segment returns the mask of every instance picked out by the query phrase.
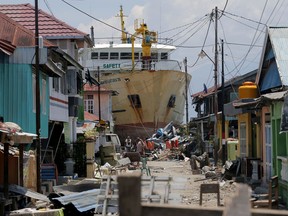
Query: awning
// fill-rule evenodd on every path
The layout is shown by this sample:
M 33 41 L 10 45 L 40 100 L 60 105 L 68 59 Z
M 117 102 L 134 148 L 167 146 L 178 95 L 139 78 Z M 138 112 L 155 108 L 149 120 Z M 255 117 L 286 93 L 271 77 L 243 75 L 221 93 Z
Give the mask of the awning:
M 37 134 L 23 132 L 20 126 L 15 123 L 11 122 L 4 122 L 6 123 L 1 123 L 0 128 L 0 132 L 5 133 L 6 135 L 2 141 L 5 142 L 10 143 L 12 146 L 14 143 L 19 144 L 25 144 L 32 143 L 35 136 L 36 138 L 37 136 Z M 8 138 L 7 140 L 5 139 Z
M 277 92 L 264 94 L 257 98 L 245 99 L 241 99 L 232 103 L 235 108 L 251 106 L 255 106 L 260 107 L 272 101 L 283 100 L 284 100 L 284 97 L 287 92 L 288 91 L 280 91 L 282 92 Z
M 77 68 L 77 69 L 82 71 L 83 69 L 84 71 L 84 67 L 80 64 L 74 59 L 72 57 L 62 50 L 58 48 L 58 49 L 52 51 L 56 52 L 59 56 L 59 54 L 73 66 Z
M 54 73 L 48 73 L 48 75 L 52 76 L 50 77 L 55 77 L 55 75 L 61 77 L 65 74 L 65 71 L 64 71 L 57 66 L 58 65 L 54 63 L 50 57 L 49 59 L 48 57 L 47 62 L 45 65 L 44 63 L 44 67 L 53 72 Z

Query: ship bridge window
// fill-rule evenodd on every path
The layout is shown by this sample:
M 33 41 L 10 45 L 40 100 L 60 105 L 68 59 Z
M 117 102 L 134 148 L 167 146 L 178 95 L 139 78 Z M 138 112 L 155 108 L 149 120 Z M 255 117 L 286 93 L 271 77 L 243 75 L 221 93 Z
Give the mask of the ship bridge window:
M 161 59 L 163 60 L 167 60 L 168 58 L 168 53 L 161 53 Z
M 110 59 L 119 59 L 119 53 L 115 52 L 111 52 L 110 55 Z
M 100 59 L 108 59 L 109 53 L 107 52 L 104 52 L 100 53 Z
M 91 55 L 91 59 L 98 59 L 98 52 L 92 52 Z
M 135 60 L 139 60 L 139 55 L 140 57 L 139 53 L 134 53 L 134 58 Z
M 124 52 L 120 54 L 120 59 L 132 59 L 132 53 L 131 53 Z
M 151 53 L 151 59 L 154 60 L 158 60 L 158 53 Z
M 128 95 L 128 98 L 133 108 L 140 108 L 142 107 L 139 95 L 137 94 L 133 94 L 135 95 Z

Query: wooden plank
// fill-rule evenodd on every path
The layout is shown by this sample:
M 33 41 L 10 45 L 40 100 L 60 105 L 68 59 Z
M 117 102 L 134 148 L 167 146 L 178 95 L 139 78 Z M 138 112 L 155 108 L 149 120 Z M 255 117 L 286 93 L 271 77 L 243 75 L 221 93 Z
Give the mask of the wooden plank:
M 119 214 L 122 216 L 141 216 L 141 173 L 135 173 L 137 172 L 133 173 L 125 173 L 118 176 L 119 192 Z
M 189 216 L 193 215 L 210 216 L 222 216 L 223 208 L 223 207 L 214 208 L 200 207 L 196 207 L 190 208 L 186 206 L 173 205 L 169 204 L 170 205 L 164 204 L 166 205 L 160 204 L 142 204 L 142 216 L 156 216 L 154 215 L 161 216 L 176 216 L 174 215 L 181 216 Z
M 150 196 L 152 196 L 153 195 L 154 187 L 155 178 L 153 177 L 151 177 L 150 186 L 150 188 L 148 196 L 148 203 L 152 202 L 151 201 Z
M 9 143 L 4 143 L 4 159 L 3 157 L 4 161 L 3 163 L 4 165 L 4 182 L 3 180 L 4 184 L 4 196 L 7 200 L 8 198 L 8 189 L 9 185 L 8 181 L 9 171 Z
M 210 216 L 222 216 L 224 209 L 224 207 L 190 207 L 185 206 L 173 205 L 154 204 L 150 203 L 151 204 L 142 204 L 142 214 L 141 216 L 176 216 L 174 215 L 181 216 L 189 216 L 193 215 Z M 261 209 L 251 209 L 251 216 L 281 216 L 288 215 L 288 211 L 287 210 L 283 210 Z
M 107 180 L 107 183 L 105 193 L 105 198 L 102 211 L 102 215 L 105 216 L 106 216 L 107 206 L 107 201 L 110 189 L 110 184 L 111 180 L 110 175 Z

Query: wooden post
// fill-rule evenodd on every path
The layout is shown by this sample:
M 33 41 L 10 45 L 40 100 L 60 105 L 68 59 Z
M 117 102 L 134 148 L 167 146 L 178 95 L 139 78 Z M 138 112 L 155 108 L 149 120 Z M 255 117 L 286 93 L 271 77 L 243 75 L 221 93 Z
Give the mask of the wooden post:
M 4 195 L 5 199 L 8 199 L 9 189 L 8 190 L 9 184 L 9 155 L 9 143 L 5 142 L 4 145 L 4 164 L 3 162 L 4 166 Z
M 248 185 L 243 184 L 239 184 L 238 187 L 238 189 L 236 193 L 232 199 L 227 200 L 227 202 L 226 207 L 223 212 L 223 216 L 251 216 L 251 206 L 250 202 L 251 192 Z
M 119 188 L 119 212 L 120 216 L 141 216 L 142 209 L 141 202 L 141 174 L 139 173 L 133 173 L 129 174 L 125 174 L 119 175 L 117 179 Z
M 19 161 L 20 167 L 19 165 L 20 177 L 20 182 L 19 180 L 20 186 L 24 187 L 22 186 L 24 186 L 24 181 L 23 177 L 24 179 L 23 172 L 24 164 L 23 160 L 23 156 L 24 146 L 23 145 L 25 144 L 19 144 Z

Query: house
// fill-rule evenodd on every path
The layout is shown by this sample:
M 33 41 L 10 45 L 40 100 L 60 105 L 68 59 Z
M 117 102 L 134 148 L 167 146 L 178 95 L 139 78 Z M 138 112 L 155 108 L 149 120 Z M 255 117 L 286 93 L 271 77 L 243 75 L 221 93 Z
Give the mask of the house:
M 1 88 L 0 95 L 0 112 L 3 117 L 5 122 L 13 122 L 20 126 L 23 131 L 35 134 L 36 128 L 36 96 L 35 86 L 36 82 L 35 75 L 35 36 L 32 31 L 22 26 L 4 14 L 0 13 L 0 84 Z M 41 133 L 41 137 L 48 137 L 49 109 L 50 104 L 49 97 L 49 77 L 61 76 L 63 73 L 54 62 L 60 61 L 65 62 L 67 61 L 57 54 L 57 47 L 52 43 L 44 39 L 43 46 L 39 50 L 40 56 L 39 63 L 40 91 L 41 105 L 40 103 Z M 19 155 L 15 155 L 14 165 L 12 165 L 5 160 L 5 151 L 4 154 L 4 164 L 2 161 L 3 157 L 1 151 L 1 164 L 0 162 L 1 177 L 0 181 L 7 179 L 6 173 L 2 173 L 4 165 L 10 166 L 8 170 L 12 173 L 19 170 L 23 163 L 20 163 Z M 19 173 L 14 174 L 15 179 L 11 179 L 9 174 L 9 181 L 5 182 L 18 184 L 34 189 L 37 181 L 29 181 L 35 183 L 27 186 L 25 180 L 23 183 L 23 178 L 20 178 Z M 17 169 L 11 169 L 11 166 L 18 166 Z M 28 177 L 34 178 L 36 173 Z M 20 145 L 22 148 L 26 143 Z M 27 143 L 27 147 L 32 143 Z M 35 173 L 37 171 L 33 169 Z
M 262 181 L 262 185 L 267 185 L 272 176 L 278 175 L 279 179 L 279 193 L 282 201 L 287 207 L 288 201 L 288 149 L 287 122 L 286 117 L 287 113 L 286 109 L 287 93 L 288 86 L 287 71 L 288 66 L 287 64 L 288 56 L 286 53 L 288 46 L 288 28 L 284 27 L 267 27 L 267 30 L 256 80 L 257 90 L 260 94 L 260 97 L 242 98 L 225 107 L 229 113 L 236 115 L 238 119 L 240 146 L 240 156 L 259 161 L 256 163 L 252 162 L 253 166 L 260 172 L 258 174 Z
M 288 47 L 288 27 L 267 27 L 267 31 L 260 62 L 256 82 L 261 96 L 250 103 L 244 104 L 240 107 L 246 106 L 250 109 L 257 109 L 260 114 L 259 124 L 261 125 L 261 132 L 258 143 L 257 148 L 259 151 L 262 163 L 263 177 L 262 181 L 265 183 L 274 175 L 279 176 L 279 191 L 283 202 L 287 207 L 288 201 L 288 148 L 288 136 L 286 128 L 286 108 L 288 81 L 288 70 L 288 56 L 286 51 Z
M 34 33 L 15 22 L 4 14 L 0 13 L 0 25 L 1 29 L 0 36 L 0 83 L 1 88 L 0 95 L 0 101 L 1 105 L 0 110 L 1 115 L 4 117 L 5 121 L 14 122 L 21 126 L 23 130 L 34 134 L 36 130 L 35 121 L 36 123 L 35 104 L 35 58 L 34 60 L 35 46 Z M 40 51 L 41 55 L 40 61 L 41 69 L 40 78 L 41 82 L 40 86 L 41 92 L 41 135 L 48 137 L 49 101 L 48 94 L 49 90 L 48 86 L 49 80 L 49 76 L 57 76 L 59 71 L 59 70 L 54 71 L 50 69 L 51 65 L 53 61 L 49 55 L 49 52 L 56 46 L 45 39 L 43 42 L 43 47 Z
M 238 138 L 238 121 L 235 110 L 233 106 L 233 102 L 239 98 L 238 93 L 238 88 L 246 81 L 255 81 L 257 70 L 254 70 L 250 72 L 240 76 L 235 77 L 229 80 L 224 83 L 224 92 L 223 103 L 222 100 L 222 93 L 221 88 L 222 87 L 218 86 L 217 91 L 218 104 L 217 125 L 217 134 L 218 146 L 221 142 L 222 128 L 222 113 L 224 108 L 225 124 L 225 138 Z M 192 103 L 194 106 L 197 113 L 197 117 L 192 119 L 192 122 L 195 122 L 199 126 L 202 140 L 206 143 L 206 149 L 213 143 L 214 135 L 215 120 L 214 103 L 215 87 L 208 88 L 204 85 L 204 90 L 200 92 L 196 93 L 192 95 Z M 226 106 L 228 106 L 229 110 Z
M 72 143 L 75 143 L 77 139 L 77 135 L 76 131 L 78 116 L 83 119 L 84 118 L 83 107 L 82 109 L 83 103 L 81 92 L 83 87 L 84 69 L 78 62 L 78 49 L 88 47 L 92 47 L 93 43 L 89 36 L 89 35 L 74 28 L 41 10 L 39 10 L 38 21 L 40 37 L 48 40 L 57 47 L 51 55 L 55 56 L 55 62 L 56 66 L 63 73 L 59 76 L 55 76 L 48 79 L 46 83 L 49 97 L 49 108 L 46 110 L 49 118 L 49 132 L 48 136 L 40 136 L 45 140 L 41 141 L 46 145 L 43 146 L 45 150 L 52 148 L 53 150 L 58 149 L 59 143 L 66 144 L 71 151 Z M 32 31 L 35 31 L 35 8 L 30 4 L 17 4 L 15 5 L 0 5 L 0 11 L 8 16 L 19 24 Z M 63 158 L 58 158 L 59 162 L 63 161 Z M 46 156 L 46 151 L 42 155 Z M 60 60 L 60 58 L 65 60 Z
M 104 89 L 105 88 L 98 88 L 98 86 L 93 85 L 89 85 L 88 83 L 84 85 L 84 91 L 83 95 L 84 99 L 84 111 L 90 113 L 88 114 L 92 114 L 97 115 L 98 119 L 94 119 L 98 121 L 102 120 L 108 123 L 109 127 L 109 131 L 113 131 L 112 107 L 112 101 L 111 96 L 112 98 L 113 91 Z

